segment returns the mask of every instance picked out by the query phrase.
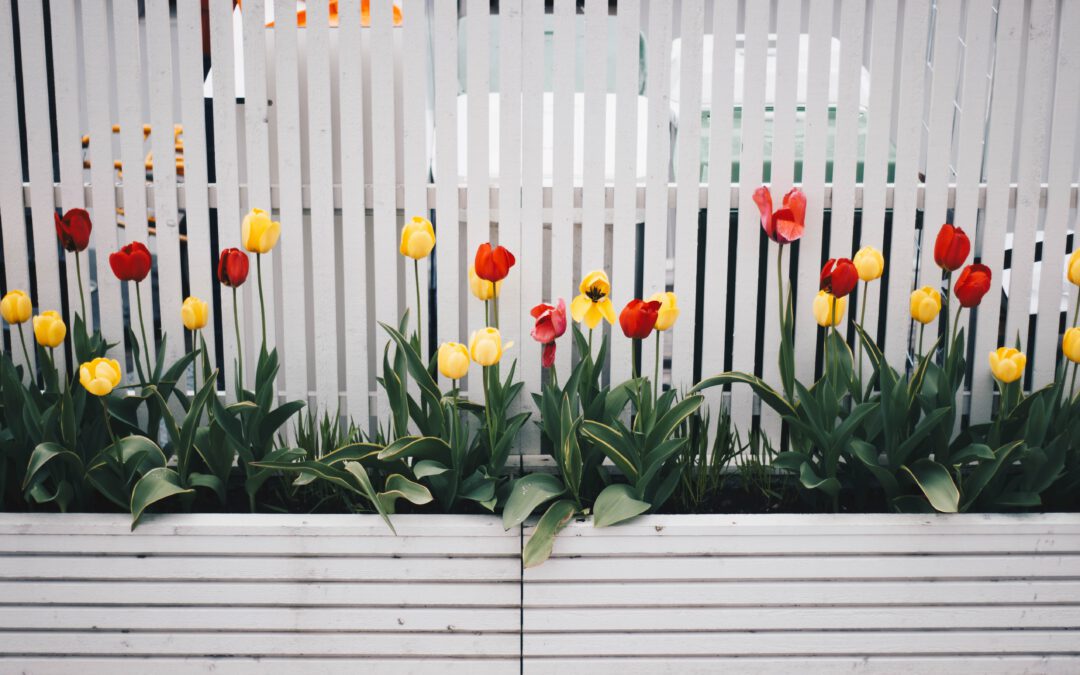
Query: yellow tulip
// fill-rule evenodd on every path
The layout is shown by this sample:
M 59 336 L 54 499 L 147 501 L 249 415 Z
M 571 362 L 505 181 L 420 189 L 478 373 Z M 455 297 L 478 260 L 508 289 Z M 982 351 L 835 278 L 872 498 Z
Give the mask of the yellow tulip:
M 1071 283 L 1080 286 L 1080 247 L 1071 253 L 1068 263 L 1068 278 Z
M 107 395 L 121 382 L 121 371 L 119 363 L 113 359 L 99 357 L 90 362 L 81 365 L 79 371 L 80 383 L 90 393 L 98 397 Z
M 34 317 L 33 322 L 34 335 L 37 343 L 45 347 L 54 348 L 62 344 L 66 335 L 66 326 L 58 312 L 50 310 Z
M 926 286 L 913 292 L 910 297 L 910 312 L 913 319 L 925 325 L 933 321 L 938 315 L 942 306 L 942 301 L 940 293 L 932 287 Z
M 651 301 L 657 301 L 661 303 L 654 328 L 659 331 L 665 331 L 671 328 L 679 316 L 680 311 L 677 305 L 677 295 L 673 292 L 666 292 L 662 293 L 655 293 L 648 299 Z
M 423 259 L 430 254 L 436 243 L 435 234 L 432 224 L 425 218 L 417 216 L 410 221 L 406 223 L 401 232 L 400 253 L 415 260 Z
M 819 326 L 826 327 L 831 327 L 839 325 L 845 313 L 847 302 L 847 297 L 837 299 L 826 291 L 821 290 L 814 299 L 812 307 L 815 318 Z
M 589 329 L 593 329 L 600 323 L 601 319 L 606 319 L 610 325 L 615 323 L 616 315 L 609 296 L 610 292 L 610 282 L 605 272 L 601 270 L 596 270 L 589 273 L 581 282 L 579 288 L 580 295 L 574 298 L 571 304 L 571 314 L 573 319 L 578 322 L 584 322 Z
M 1007 347 L 1002 347 L 989 353 L 989 364 L 994 377 L 1006 384 L 1017 381 L 1023 374 L 1026 363 L 1026 356 L 1015 348 Z
M 242 245 L 247 251 L 259 254 L 266 253 L 273 249 L 279 239 L 281 227 L 279 222 L 272 221 L 269 213 L 261 209 L 253 208 L 244 218 L 242 222 Z
M 497 364 L 501 359 L 504 352 L 513 346 L 513 342 L 507 342 L 504 346 L 499 330 L 490 326 L 472 333 L 469 344 L 469 352 L 472 360 L 485 367 Z
M 1064 355 L 1071 361 L 1075 363 L 1080 363 L 1080 327 L 1072 327 L 1066 331 L 1063 338 L 1062 347 Z
M 500 295 L 501 291 L 502 281 L 495 282 L 494 289 L 491 282 L 481 278 L 476 274 L 474 265 L 470 265 L 468 269 L 468 281 L 470 290 L 473 295 L 482 301 L 488 301 Z
M 189 330 L 194 331 L 199 330 L 205 327 L 208 321 L 209 308 L 207 303 L 193 296 L 190 296 L 184 300 L 181 309 L 182 320 L 185 327 Z
M 857 270 L 859 277 L 863 282 L 867 282 L 875 280 L 881 277 L 883 273 L 885 263 L 883 255 L 878 249 L 870 246 L 866 246 L 859 250 L 853 258 L 853 263 Z
M 32 314 L 32 304 L 28 295 L 22 290 L 12 290 L 5 294 L 0 302 L 0 314 L 7 323 L 12 324 L 20 324 L 29 320 Z
M 451 380 L 457 380 L 463 378 L 468 372 L 470 364 L 470 356 L 469 351 L 464 344 L 453 342 L 447 342 L 440 345 L 438 352 L 438 369 L 441 374 Z

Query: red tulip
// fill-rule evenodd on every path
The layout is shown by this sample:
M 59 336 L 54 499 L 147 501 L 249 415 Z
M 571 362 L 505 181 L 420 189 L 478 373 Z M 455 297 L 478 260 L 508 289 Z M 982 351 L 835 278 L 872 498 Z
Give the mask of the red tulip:
M 990 289 L 992 274 L 990 268 L 982 264 L 972 264 L 963 269 L 954 285 L 953 292 L 963 307 L 970 308 L 977 306 Z
M 474 262 L 475 270 L 478 277 L 493 283 L 503 280 L 508 274 L 510 269 L 516 261 L 512 253 L 503 246 L 498 246 L 493 249 L 490 243 L 484 243 L 478 248 Z
M 798 188 L 794 188 L 784 195 L 781 209 L 774 212 L 771 193 L 767 187 L 763 186 L 754 191 L 753 198 L 760 211 L 762 226 L 767 236 L 772 240 L 782 245 L 794 242 L 802 237 L 805 225 L 806 198 L 803 192 Z
M 859 281 L 859 277 L 857 269 L 851 260 L 846 258 L 839 259 L 829 259 L 821 271 L 819 290 L 824 290 L 837 298 L 845 297 L 855 289 Z
M 226 286 L 235 287 L 242 285 L 248 276 L 249 268 L 249 260 L 247 254 L 236 248 L 228 248 L 221 251 L 217 271 L 219 282 Z
M 74 208 L 67 211 L 62 218 L 54 212 L 54 218 L 57 235 L 64 249 L 70 252 L 82 252 L 88 247 L 92 227 L 92 223 L 87 210 L 80 208 Z
M 952 272 L 963 266 L 970 252 L 971 246 L 969 239 L 962 229 L 946 223 L 941 228 L 937 236 L 934 249 L 934 259 L 936 264 L 947 272 Z
M 563 299 L 559 299 L 557 307 L 544 303 L 539 304 L 533 308 L 530 313 L 537 320 L 531 332 L 533 339 L 543 344 L 542 357 L 542 367 L 547 368 L 553 366 L 556 346 L 555 339 L 563 335 L 567 326 L 565 303 Z
M 619 319 L 620 325 L 626 337 L 633 339 L 645 339 L 650 335 L 654 328 L 662 302 L 656 301 L 644 301 L 640 299 L 632 299 L 624 308 L 620 314 Z
M 145 245 L 140 242 L 132 242 L 109 256 L 109 263 L 116 277 L 122 281 L 142 282 L 150 272 L 152 261 L 151 254 Z

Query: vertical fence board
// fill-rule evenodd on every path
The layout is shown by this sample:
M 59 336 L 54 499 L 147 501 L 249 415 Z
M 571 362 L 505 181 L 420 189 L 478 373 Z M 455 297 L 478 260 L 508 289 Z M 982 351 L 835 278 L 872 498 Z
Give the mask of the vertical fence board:
M 576 27 L 575 1 L 571 0 L 555 0 L 554 9 L 553 119 L 552 124 L 553 134 L 552 183 L 552 200 L 550 282 L 552 297 L 574 297 L 574 174 L 576 169 L 574 161 L 574 127 L 575 105 L 574 82 L 575 77 Z M 571 349 L 557 350 L 556 367 L 559 372 L 569 373 Z
M 402 167 L 404 190 L 404 219 L 407 223 L 414 216 L 428 217 L 426 185 L 430 167 L 427 154 L 427 77 L 430 60 L 428 49 L 428 28 L 426 4 L 423 0 L 411 0 L 402 7 L 402 15 L 409 18 L 402 21 L 402 43 L 410 47 L 401 50 L 402 65 L 403 107 L 401 112 L 403 143 Z M 419 318 L 412 312 L 412 323 L 419 330 L 422 353 L 426 354 L 429 316 L 428 298 L 430 258 L 425 258 L 418 263 L 420 298 Z M 417 294 L 416 278 L 411 261 L 406 261 L 406 307 L 415 308 Z
M 605 268 L 605 234 L 606 230 L 605 193 L 606 149 L 605 145 L 607 61 L 607 17 L 608 5 L 606 0 L 587 0 L 585 4 L 584 77 L 584 116 L 581 230 L 581 267 L 583 276 L 592 270 Z
M 678 140 L 677 194 L 674 269 L 674 289 L 678 297 L 681 314 L 672 331 L 671 368 L 670 385 L 677 390 L 686 390 L 693 386 L 694 339 L 697 322 L 696 310 L 697 304 L 699 195 L 700 169 L 704 4 L 701 0 L 687 0 L 682 4 L 680 28 L 682 42 L 681 59 Z
M 466 246 L 465 253 L 470 264 L 478 247 L 490 239 L 490 215 L 489 188 L 490 182 L 489 149 L 489 93 L 490 87 L 489 56 L 490 52 L 489 7 L 487 0 L 468 0 L 466 21 L 467 123 L 467 167 Z M 470 294 L 466 296 L 469 334 L 486 325 L 496 325 L 495 314 L 485 321 L 484 304 Z M 475 401 L 482 397 L 482 377 L 469 377 L 469 390 Z
M 838 76 L 838 97 L 836 115 L 835 144 L 833 154 L 833 185 L 828 257 L 852 257 L 856 173 L 858 158 L 858 146 L 863 45 L 866 6 L 862 0 L 842 0 L 839 31 L 840 46 Z M 854 305 L 850 305 L 848 319 L 853 319 Z
M 648 26 L 647 83 L 648 113 L 645 223 L 642 280 L 642 295 L 646 296 L 664 290 L 666 277 L 667 239 L 669 220 L 668 185 L 670 173 L 670 50 L 672 27 L 672 4 L 668 2 L 654 2 L 649 5 Z M 618 312 L 622 302 L 615 307 Z

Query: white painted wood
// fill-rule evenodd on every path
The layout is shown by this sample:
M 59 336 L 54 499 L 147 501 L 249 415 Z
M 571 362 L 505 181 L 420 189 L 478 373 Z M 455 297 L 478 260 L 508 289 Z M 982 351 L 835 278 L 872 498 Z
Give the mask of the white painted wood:
M 1080 78 L 1076 77 L 1080 62 L 1080 41 L 1070 38 L 1080 27 L 1080 3 L 1064 3 L 1055 26 L 1062 36 L 1057 51 L 1057 78 L 1053 90 L 1053 126 L 1050 133 L 1045 222 L 1043 236 L 1041 275 L 1038 298 L 1039 306 L 1034 345 L 1028 352 L 1035 356 L 1032 386 L 1037 388 L 1054 381 L 1061 344 L 1059 326 L 1064 276 L 1066 241 L 1071 221 L 1075 233 L 1076 216 L 1070 213 L 1069 186 L 1077 174 L 1077 135 L 1080 124 Z M 1079 314 L 1070 306 L 1066 327 L 1076 325 Z
M 467 161 L 466 244 L 465 249 L 466 265 L 471 264 L 480 245 L 490 240 L 490 216 L 489 187 L 491 179 L 489 169 L 489 104 L 490 78 L 489 67 L 490 49 L 489 0 L 468 0 L 466 4 L 466 81 L 468 142 L 466 147 Z M 492 315 L 485 320 L 485 304 L 470 294 L 467 298 L 466 312 L 469 334 L 485 326 L 495 324 L 494 307 L 491 308 Z M 469 393 L 472 400 L 483 400 L 483 380 L 478 369 L 477 376 L 468 378 Z
M 275 85 L 273 110 L 277 127 L 278 188 L 280 196 L 279 213 L 281 223 L 303 224 L 300 108 L 298 70 L 298 41 L 294 3 L 289 0 L 275 0 L 275 25 L 273 30 L 275 62 Z M 293 400 L 307 400 L 309 389 L 308 358 L 308 335 L 304 321 L 283 321 L 283 367 L 286 396 Z M 282 299 L 285 307 L 305 308 L 308 295 L 305 270 L 304 246 L 290 245 L 285 240 L 281 249 L 282 283 Z
M 858 140 L 861 92 L 860 88 L 863 59 L 863 44 L 866 4 L 857 0 L 841 0 L 839 30 L 840 48 L 838 74 L 839 78 L 835 136 L 833 154 L 833 199 L 831 213 L 828 258 L 852 257 L 854 253 L 853 245 L 854 193 L 858 155 Z
M 0 667 L 20 672 L 51 673 L 65 673 L 73 670 L 87 672 L 102 671 L 115 673 L 130 669 L 140 672 L 139 668 L 152 667 L 156 673 L 185 673 L 194 670 L 207 670 L 219 673 L 264 675 L 268 673 L 288 674 L 311 668 L 318 668 L 320 673 L 336 673 L 349 674 L 368 670 L 381 673 L 412 673 L 436 667 L 440 673 L 468 675 L 486 675 L 519 672 L 519 659 L 516 655 L 511 657 L 474 659 L 458 657 L 436 661 L 431 658 L 400 658 L 392 655 L 386 658 L 347 658 L 319 659 L 314 663 L 301 657 L 260 657 L 219 659 L 183 657 L 165 658 L 157 657 L 130 659 L 103 657 L 83 657 L 65 660 L 62 666 L 56 666 L 46 658 L 21 657 L 17 658 L 0 658 Z
M 574 203 L 573 166 L 574 150 L 573 130 L 575 98 L 574 94 L 576 37 L 576 2 L 572 0 L 556 0 L 554 4 L 553 111 L 553 141 L 551 212 L 551 255 L 548 268 L 552 298 L 566 297 L 568 313 L 570 300 L 576 296 L 579 277 L 575 276 L 574 219 L 573 209 Z M 556 351 L 555 368 L 567 378 L 571 363 L 571 348 Z M 589 331 L 582 323 L 582 331 Z M 592 270 L 582 270 L 583 275 Z M 598 327 L 602 333 L 604 329 L 602 325 Z M 612 339 L 617 339 L 613 330 Z
M 429 52 L 427 5 L 423 0 L 411 0 L 402 7 L 403 16 L 408 15 L 409 21 L 403 21 L 401 29 L 403 43 L 411 47 L 402 50 L 402 70 L 403 104 L 401 115 L 403 148 L 402 163 L 404 198 L 404 219 L 406 223 L 414 216 L 429 217 L 425 188 L 430 170 L 427 147 L 428 111 L 428 70 L 431 59 Z M 419 261 L 420 305 L 420 317 L 416 316 L 416 284 L 412 260 L 406 260 L 405 278 L 406 306 L 410 307 L 411 325 L 416 327 L 421 337 L 421 351 L 426 354 L 429 319 L 428 296 L 431 257 Z M 418 327 L 417 321 L 423 321 L 424 325 Z
M 673 5 L 666 2 L 649 3 L 647 70 L 648 121 L 645 218 L 643 245 L 642 296 L 646 296 L 665 290 L 666 264 L 668 247 L 669 205 L 663 197 L 667 189 L 670 173 L 670 46 L 672 31 Z M 615 308 L 618 313 L 625 303 L 620 299 Z
M 434 3 L 434 72 L 436 147 L 436 216 L 437 244 L 436 248 L 438 321 L 438 342 L 468 342 L 468 326 L 462 326 L 459 302 L 468 302 L 467 277 L 461 268 L 459 202 L 456 174 L 458 149 L 457 144 L 458 43 L 457 10 L 455 3 Z
M 602 661 L 539 657 L 526 662 L 523 672 L 531 674 L 557 671 L 574 667 L 587 667 L 590 673 L 613 673 L 629 675 L 669 672 L 737 672 L 755 675 L 785 675 L 792 672 L 806 673 L 811 675 L 841 672 L 864 673 L 937 672 L 946 671 L 967 675 L 984 675 L 988 673 L 1014 673 L 1029 670 L 1048 673 L 1072 673 L 1076 668 L 1077 660 L 1070 656 L 1045 657 L 1041 656 L 994 656 L 955 658 L 948 656 L 817 657 L 813 658 L 799 655 L 768 657 L 689 657 L 674 661 L 669 657 L 631 659 L 614 657 Z
M 671 331 L 671 365 L 670 386 L 683 392 L 694 385 L 694 340 L 698 317 L 696 316 L 698 267 L 698 228 L 699 214 L 697 194 L 695 189 L 700 182 L 701 150 L 701 131 L 702 47 L 704 23 L 704 2 L 688 0 L 681 7 L 680 32 L 682 43 L 682 57 L 680 77 L 681 89 L 678 137 L 677 198 L 674 250 L 674 288 L 680 308 L 680 316 Z M 650 359 L 643 359 L 643 371 L 647 371 L 646 365 Z
M 584 62 L 584 120 L 581 231 L 581 267 L 583 275 L 594 269 L 603 269 L 610 273 L 605 264 L 606 217 L 605 212 L 605 137 L 608 36 L 607 27 L 608 3 L 604 0 L 589 0 L 585 3 L 583 56 Z

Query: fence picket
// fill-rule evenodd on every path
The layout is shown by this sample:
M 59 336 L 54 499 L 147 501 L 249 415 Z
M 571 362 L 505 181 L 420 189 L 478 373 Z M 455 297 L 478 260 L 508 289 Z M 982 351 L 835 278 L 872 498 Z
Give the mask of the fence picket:
M 467 158 L 466 245 L 465 252 L 467 264 L 472 264 L 477 247 L 490 240 L 490 218 L 489 187 L 491 179 L 489 161 L 489 97 L 490 85 L 489 56 L 490 52 L 489 5 L 488 0 L 468 0 L 465 20 L 467 33 L 466 60 L 467 82 L 466 86 L 467 108 Z M 495 324 L 494 309 L 491 318 L 485 318 L 485 305 L 470 294 L 466 297 L 469 334 L 484 326 Z M 482 396 L 482 377 L 469 377 L 469 393 L 478 401 Z
M 554 0 L 554 43 L 552 127 L 553 131 L 553 144 L 551 206 L 551 256 L 549 270 L 552 296 L 570 299 L 576 295 L 574 232 L 574 134 L 575 98 L 574 88 L 576 39 L 576 17 L 574 0 Z M 555 364 L 558 372 L 569 373 L 571 349 L 557 350 Z M 591 270 L 583 270 L 583 275 Z
M 605 262 L 606 218 L 605 213 L 605 186 L 606 156 L 605 137 L 607 86 L 607 16 L 608 6 L 606 0 L 587 0 L 585 4 L 584 75 L 584 107 L 581 228 L 581 267 L 583 275 L 594 269 L 607 269 Z
M 404 195 L 404 218 L 406 223 L 414 216 L 428 217 L 426 185 L 430 168 L 427 150 L 428 69 L 431 61 L 428 49 L 428 28 L 426 4 L 423 0 L 411 0 L 402 6 L 402 14 L 410 19 L 401 23 L 402 43 L 412 47 L 402 50 L 402 71 L 401 84 L 403 88 L 402 127 L 402 163 Z M 422 353 L 426 353 L 429 319 L 428 297 L 430 257 L 419 261 L 418 271 L 420 288 L 420 317 L 412 313 L 412 322 L 420 332 Z M 414 308 L 417 296 L 416 279 L 411 261 L 407 261 L 405 273 L 406 306 Z

